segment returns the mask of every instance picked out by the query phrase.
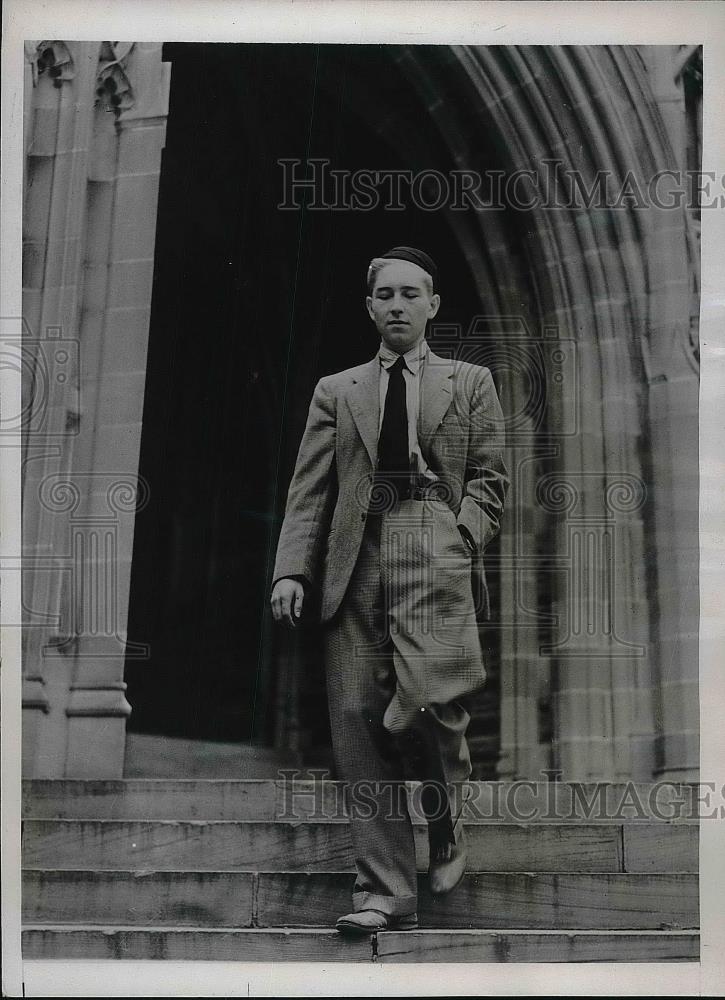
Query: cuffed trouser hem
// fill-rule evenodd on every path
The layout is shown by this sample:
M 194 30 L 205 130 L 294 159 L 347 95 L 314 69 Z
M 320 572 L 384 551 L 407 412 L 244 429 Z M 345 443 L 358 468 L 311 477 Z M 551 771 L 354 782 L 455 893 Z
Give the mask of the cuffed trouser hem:
M 417 896 L 392 896 L 376 894 L 366 891 L 354 891 L 352 898 L 354 913 L 364 909 L 376 909 L 390 916 L 402 916 L 415 913 L 417 908 Z

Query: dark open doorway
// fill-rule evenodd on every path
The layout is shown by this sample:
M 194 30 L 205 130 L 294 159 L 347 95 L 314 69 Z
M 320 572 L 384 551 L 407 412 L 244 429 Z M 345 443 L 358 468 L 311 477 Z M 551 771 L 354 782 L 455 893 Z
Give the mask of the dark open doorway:
M 380 46 L 168 44 L 164 56 L 172 65 L 171 101 L 161 179 L 151 329 L 140 471 L 150 485 L 150 504 L 137 515 L 128 639 L 151 645 L 149 662 L 128 661 L 129 732 L 293 747 L 314 761 L 328 742 L 323 673 L 312 632 L 295 649 L 272 629 L 267 608 L 271 563 L 291 472 L 314 384 L 322 375 L 366 361 L 376 349 L 377 338 L 364 309 L 364 270 L 369 259 L 391 244 L 406 243 L 427 247 L 439 262 L 443 303 L 438 321 L 465 327 L 481 309 L 480 296 L 463 262 L 462 249 L 445 213 L 420 209 L 355 211 L 281 210 L 283 175 L 279 159 L 327 158 L 336 169 L 452 169 L 451 156 L 401 66 L 402 49 Z M 471 727 L 478 725 L 485 751 L 477 766 L 479 776 L 492 776 L 498 737 L 496 656 L 492 656 L 489 683 Z

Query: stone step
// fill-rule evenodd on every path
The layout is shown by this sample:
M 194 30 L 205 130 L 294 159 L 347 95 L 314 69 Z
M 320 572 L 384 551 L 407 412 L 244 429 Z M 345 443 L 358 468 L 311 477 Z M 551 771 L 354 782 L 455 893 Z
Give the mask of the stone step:
M 349 911 L 354 877 L 353 873 L 231 872 L 119 872 L 30 870 L 23 873 L 23 922 L 30 924 L 78 924 L 221 927 L 330 927 L 341 913 Z M 454 892 L 441 898 L 429 895 L 426 875 L 419 878 L 419 916 L 422 927 L 469 929 L 473 927 L 545 929 L 627 929 L 698 928 L 698 875 L 540 874 L 491 872 L 468 874 Z
M 409 932 L 387 932 L 377 936 L 377 962 L 408 962 L 477 962 L 481 963 L 492 962 L 630 962 L 699 961 L 699 934 L 691 931 L 545 931 L 511 930 L 505 931 L 475 930 L 420 930 Z
M 25 820 L 23 824 L 23 866 L 30 868 L 124 870 L 346 870 L 354 867 L 347 822 L 302 822 L 218 821 L 212 822 L 84 820 Z M 638 825 L 533 823 L 525 825 L 479 823 L 467 826 L 469 871 L 641 872 L 696 872 L 698 868 L 698 830 L 696 825 L 656 823 Z M 418 866 L 427 869 L 427 834 L 424 826 L 414 827 Z
M 609 962 L 697 961 L 699 957 L 699 935 L 692 931 L 661 931 L 447 930 L 389 931 L 354 940 L 343 938 L 332 930 L 228 929 L 172 928 L 27 926 L 22 933 L 23 959 L 102 959 L 238 961 L 447 962 Z
M 132 779 L 109 781 L 58 779 L 32 779 L 23 781 L 23 815 L 29 818 L 178 820 L 252 820 L 344 818 L 342 785 L 334 781 L 289 780 Z M 644 820 L 697 820 L 696 786 L 646 783 L 595 784 L 548 782 L 472 782 L 472 798 L 465 812 L 469 820 L 509 823 L 552 821 L 557 822 L 640 822 Z M 409 801 L 414 820 L 422 821 L 417 783 L 408 783 Z
M 154 735 L 126 731 L 123 773 L 131 778 L 213 778 L 219 776 L 234 777 L 241 774 L 256 778 L 274 777 L 280 768 L 293 768 L 299 763 L 300 755 L 294 752 L 280 750 L 260 745 Z

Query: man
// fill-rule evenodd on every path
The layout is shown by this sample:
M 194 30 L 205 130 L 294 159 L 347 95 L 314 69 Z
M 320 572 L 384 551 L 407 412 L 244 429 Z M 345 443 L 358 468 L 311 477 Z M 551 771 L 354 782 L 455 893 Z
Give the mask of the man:
M 316 386 L 288 497 L 274 571 L 271 604 L 275 620 L 293 627 L 300 621 L 310 587 L 319 591 L 333 748 L 338 775 L 347 785 L 351 836 L 357 871 L 352 912 L 337 920 L 338 931 L 350 934 L 417 927 L 417 878 L 413 829 L 407 807 L 395 815 L 393 789 L 400 789 L 407 776 L 421 779 L 421 804 L 428 823 L 430 890 L 448 893 L 462 878 L 466 863 L 463 802 L 472 767 L 464 733 L 470 717 L 458 699 L 481 686 L 485 678 L 474 605 L 472 573 L 478 573 L 488 607 L 481 555 L 498 530 L 508 483 L 503 457 L 503 416 L 489 369 L 436 356 L 425 341 L 426 325 L 438 312 L 437 270 L 430 256 L 413 247 L 395 247 L 369 264 L 367 308 L 381 338 L 379 351 L 370 362 L 321 379 Z M 360 798 L 368 808 L 350 808 Z

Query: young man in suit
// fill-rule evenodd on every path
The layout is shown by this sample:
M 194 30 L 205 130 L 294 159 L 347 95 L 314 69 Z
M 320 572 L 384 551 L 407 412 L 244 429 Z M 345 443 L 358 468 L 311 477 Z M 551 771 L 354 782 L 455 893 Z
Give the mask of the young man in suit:
M 471 576 L 477 574 L 489 614 L 481 554 L 498 530 L 508 482 L 503 456 L 503 415 L 489 369 L 435 355 L 425 340 L 426 326 L 439 310 L 436 264 L 417 248 L 396 247 L 369 263 L 367 308 L 382 341 L 372 361 L 321 379 L 316 386 L 290 489 L 274 569 L 271 603 L 275 620 L 293 627 L 301 620 L 309 587 L 319 590 L 334 755 L 339 777 L 346 783 L 351 835 L 357 870 L 352 912 L 337 920 L 337 929 L 348 934 L 417 927 L 417 878 L 413 830 L 405 800 L 400 810 L 398 793 L 407 777 L 421 780 L 421 805 L 428 822 L 430 888 L 433 893 L 449 892 L 462 879 L 466 863 L 465 833 L 460 819 L 472 766 L 464 734 L 470 717 L 458 699 L 480 687 L 485 680 Z

